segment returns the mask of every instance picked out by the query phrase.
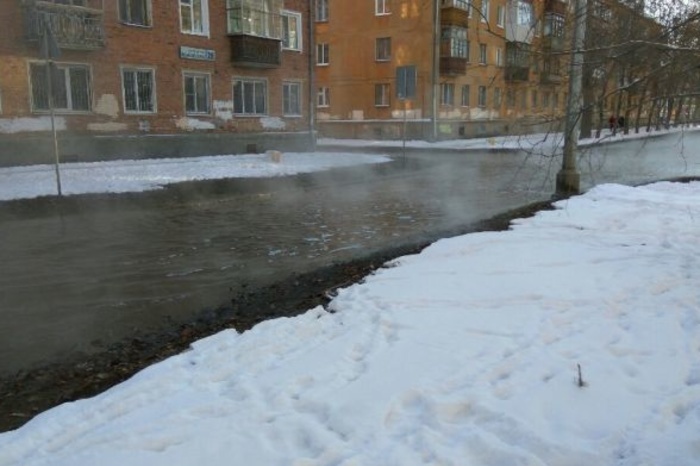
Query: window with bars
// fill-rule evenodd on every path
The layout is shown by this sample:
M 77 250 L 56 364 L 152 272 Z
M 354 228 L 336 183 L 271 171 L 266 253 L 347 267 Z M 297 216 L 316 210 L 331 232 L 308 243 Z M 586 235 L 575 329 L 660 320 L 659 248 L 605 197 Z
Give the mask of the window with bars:
M 124 108 L 126 113 L 151 113 L 155 112 L 155 90 L 154 69 L 138 69 L 124 68 L 122 71 L 122 82 L 124 102 Z
M 205 35 L 208 34 L 208 0 L 180 0 L 180 12 L 181 32 L 191 34 Z
M 119 0 L 119 13 L 120 21 L 126 24 L 142 26 L 151 26 L 151 0 Z
M 391 58 L 391 37 L 384 37 L 382 38 L 377 38 L 375 46 L 375 57 L 376 61 L 389 61 Z
M 547 13 L 544 20 L 543 31 L 544 36 L 553 37 L 563 37 L 564 35 L 565 19 L 563 15 L 552 13 Z
M 390 85 L 387 83 L 380 83 L 375 85 L 375 106 L 380 107 L 388 107 L 390 104 Z
M 262 79 L 235 79 L 233 83 L 233 92 L 234 114 L 241 115 L 265 115 L 267 112 L 267 81 Z
M 301 84 L 298 82 L 285 82 L 283 85 L 283 111 L 285 116 L 297 116 L 301 115 Z
M 88 65 L 68 65 L 60 64 L 51 66 L 51 81 L 49 85 L 49 76 L 47 64 L 41 63 L 31 63 L 30 68 L 30 81 L 32 92 L 32 110 L 37 111 L 43 111 L 50 110 L 49 91 L 50 85 L 53 92 L 52 104 L 54 109 L 62 111 L 91 111 L 90 89 L 91 85 Z
M 187 114 L 209 114 L 211 110 L 210 97 L 210 76 L 206 74 L 192 73 L 185 73 L 184 78 L 185 110 Z

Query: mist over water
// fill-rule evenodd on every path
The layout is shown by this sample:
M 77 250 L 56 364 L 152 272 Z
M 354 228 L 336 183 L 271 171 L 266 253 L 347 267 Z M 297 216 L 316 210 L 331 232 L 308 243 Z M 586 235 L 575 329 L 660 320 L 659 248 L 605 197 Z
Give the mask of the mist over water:
M 0 206 L 2 273 L 0 277 L 0 377 L 37 364 L 55 361 L 74 353 L 99 351 L 115 342 L 195 317 L 202 311 L 229 303 L 241 290 L 264 286 L 293 275 L 420 239 L 434 239 L 445 232 L 550 196 L 560 158 L 521 153 L 425 153 L 394 156 L 393 162 L 273 179 L 243 179 L 178 185 L 163 191 L 136 195 L 90 196 L 54 204 L 39 200 Z M 585 151 L 582 158 L 583 186 L 606 181 L 633 183 L 674 176 L 700 175 L 698 155 L 687 150 L 683 158 L 658 160 L 658 148 L 679 143 L 670 137 L 646 143 L 628 143 Z

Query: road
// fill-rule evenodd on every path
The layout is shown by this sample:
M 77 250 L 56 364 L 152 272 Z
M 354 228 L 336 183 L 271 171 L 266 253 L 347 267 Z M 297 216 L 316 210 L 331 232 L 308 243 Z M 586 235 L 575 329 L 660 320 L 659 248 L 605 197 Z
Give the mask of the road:
M 390 164 L 349 168 L 272 180 L 232 180 L 181 185 L 160 193 L 118 196 L 90 196 L 61 203 L 38 201 L 0 204 L 0 257 L 3 269 L 0 279 L 0 378 L 37 365 L 54 362 L 78 353 L 97 352 L 126 337 L 163 328 L 225 303 L 243 288 L 264 286 L 293 274 L 365 255 L 400 243 L 439 237 L 443 232 L 493 216 L 497 213 L 550 197 L 561 158 L 521 152 L 451 152 L 431 153 L 424 151 L 395 156 Z M 584 151 L 581 160 L 583 189 L 604 182 L 637 183 L 681 176 L 700 176 L 700 135 L 688 134 L 606 145 Z

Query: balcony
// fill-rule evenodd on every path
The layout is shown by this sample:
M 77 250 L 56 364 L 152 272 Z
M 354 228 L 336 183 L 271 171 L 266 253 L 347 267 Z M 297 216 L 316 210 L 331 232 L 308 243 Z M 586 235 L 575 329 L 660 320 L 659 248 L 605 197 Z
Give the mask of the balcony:
M 505 80 L 508 82 L 525 82 L 529 81 L 529 72 L 530 70 L 528 66 L 507 65 L 505 68 Z
M 565 15 L 567 11 L 567 2 L 563 0 L 545 0 L 544 9 L 545 12 L 555 13 Z
M 467 27 L 469 20 L 469 15 L 467 10 L 453 6 L 442 6 L 440 13 L 440 22 L 442 26 L 448 26 L 452 25 L 457 26 Z
M 540 73 L 540 83 L 544 85 L 556 85 L 561 84 L 563 79 L 561 75 L 556 73 L 544 71 Z
M 102 5 L 101 0 L 88 0 L 81 3 L 88 6 L 67 5 L 38 0 L 33 2 L 27 2 L 23 5 L 25 36 L 28 41 L 39 42 L 42 36 L 43 25 L 47 24 L 51 31 L 59 48 L 74 50 L 97 50 L 105 47 L 105 35 Z
M 281 43 L 280 39 L 269 38 L 243 34 L 230 34 L 231 52 L 231 60 L 235 65 L 243 67 L 264 68 L 274 68 L 280 66 L 281 62 Z
M 466 74 L 468 62 L 466 58 L 456 57 L 446 57 L 444 56 L 440 58 L 440 74 L 443 75 L 453 76 Z

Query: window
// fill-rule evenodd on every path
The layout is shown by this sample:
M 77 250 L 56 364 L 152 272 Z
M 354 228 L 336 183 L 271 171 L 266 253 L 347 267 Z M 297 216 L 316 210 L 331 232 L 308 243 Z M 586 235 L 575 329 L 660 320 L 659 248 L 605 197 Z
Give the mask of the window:
M 122 71 L 122 81 L 124 104 L 125 112 L 130 113 L 151 113 L 155 112 L 155 90 L 154 69 L 142 69 L 124 68 Z
M 209 114 L 211 109 L 210 102 L 210 76 L 206 74 L 184 73 L 184 80 L 185 110 L 187 114 Z
M 300 12 L 283 11 L 281 16 L 282 26 L 282 47 L 285 49 L 300 51 L 302 50 L 301 37 L 302 39 L 302 17 Z
M 486 106 L 487 96 L 487 91 L 486 86 L 479 86 L 478 91 L 478 106 L 480 107 L 484 107 Z
M 524 110 L 527 109 L 527 90 L 523 90 L 521 93 L 520 98 L 521 102 L 520 103 L 520 108 Z
M 209 31 L 208 18 L 208 0 L 180 0 L 180 20 L 181 32 L 185 33 L 203 35 L 208 35 Z
M 554 37 L 564 37 L 564 28 L 565 20 L 563 16 L 558 14 L 551 13 L 547 13 L 544 20 L 543 33 L 545 36 Z
M 330 107 L 330 89 L 327 87 L 319 87 L 317 94 L 317 107 Z
M 502 6 L 498 6 L 497 9 L 497 26 L 503 28 L 505 27 L 505 21 L 506 11 L 504 7 Z
M 506 106 L 510 108 L 511 108 L 515 107 L 516 97 L 515 90 L 511 89 L 507 89 L 506 96 Z
M 480 58 L 479 64 L 487 64 L 487 45 L 485 44 L 479 44 Z
M 482 0 L 481 13 L 481 22 L 484 23 L 488 23 L 489 21 L 490 0 Z
M 542 104 L 543 108 L 549 108 L 551 99 L 550 98 L 550 93 L 548 92 L 543 92 L 542 99 Z
M 328 3 L 329 0 L 316 0 L 316 4 L 315 11 L 316 21 L 320 22 L 324 22 L 328 21 L 329 14 Z
M 390 105 L 390 85 L 387 83 L 375 84 L 375 106 L 380 107 L 386 107 Z
M 301 116 L 301 84 L 298 82 L 285 82 L 283 85 L 283 111 L 284 115 L 295 116 Z
M 390 0 L 375 0 L 375 14 L 378 15 L 385 15 L 390 14 Z
M 151 9 L 150 0 L 119 0 L 119 16 L 121 22 L 132 25 L 145 26 L 151 26 Z
M 502 96 L 501 89 L 499 88 L 494 88 L 493 99 L 493 105 L 494 109 L 500 109 L 500 108 L 502 104 Z
M 535 109 L 538 105 L 538 94 L 537 90 L 532 90 L 531 92 L 532 108 Z
M 499 47 L 499 48 L 496 49 L 496 62 L 497 66 L 501 67 L 504 66 L 504 60 L 503 49 Z
M 280 12 L 282 9 L 282 0 L 227 0 L 227 21 L 228 33 L 233 34 L 244 34 L 270 38 L 281 39 L 282 37 L 280 29 L 282 24 L 280 20 Z
M 441 56 L 450 57 L 455 57 L 468 59 L 468 52 L 467 29 L 462 27 L 450 26 L 442 29 L 441 50 Z
M 465 107 L 469 107 L 470 105 L 470 86 L 468 85 L 462 85 L 461 92 L 461 106 Z
M 377 38 L 375 46 L 375 57 L 376 61 L 389 61 L 391 58 L 391 38 L 387 37 L 383 38 Z
M 553 96 L 552 106 L 555 110 L 556 109 L 559 107 L 559 95 L 558 93 L 554 93 Z
M 442 6 L 449 7 L 453 7 L 464 10 L 465 11 L 469 11 L 471 6 L 471 0 L 442 0 Z
M 517 4 L 517 24 L 521 26 L 531 26 L 533 23 L 533 11 L 532 4 L 524 0 L 519 0 Z
M 318 43 L 316 49 L 316 65 L 329 65 L 329 44 L 325 43 Z
M 439 86 L 441 86 L 441 104 L 444 105 L 450 105 L 450 106 L 454 104 L 454 84 L 450 83 L 443 83 Z
M 91 110 L 90 85 L 90 75 L 89 68 L 85 65 L 65 65 L 59 64 L 52 67 L 53 109 L 68 111 L 87 111 Z M 49 110 L 49 97 L 47 65 L 42 63 L 30 63 L 30 81 L 32 92 L 32 110 L 37 111 Z
M 267 82 L 262 79 L 234 79 L 233 84 L 233 92 L 234 114 L 243 115 L 263 115 L 267 113 Z

